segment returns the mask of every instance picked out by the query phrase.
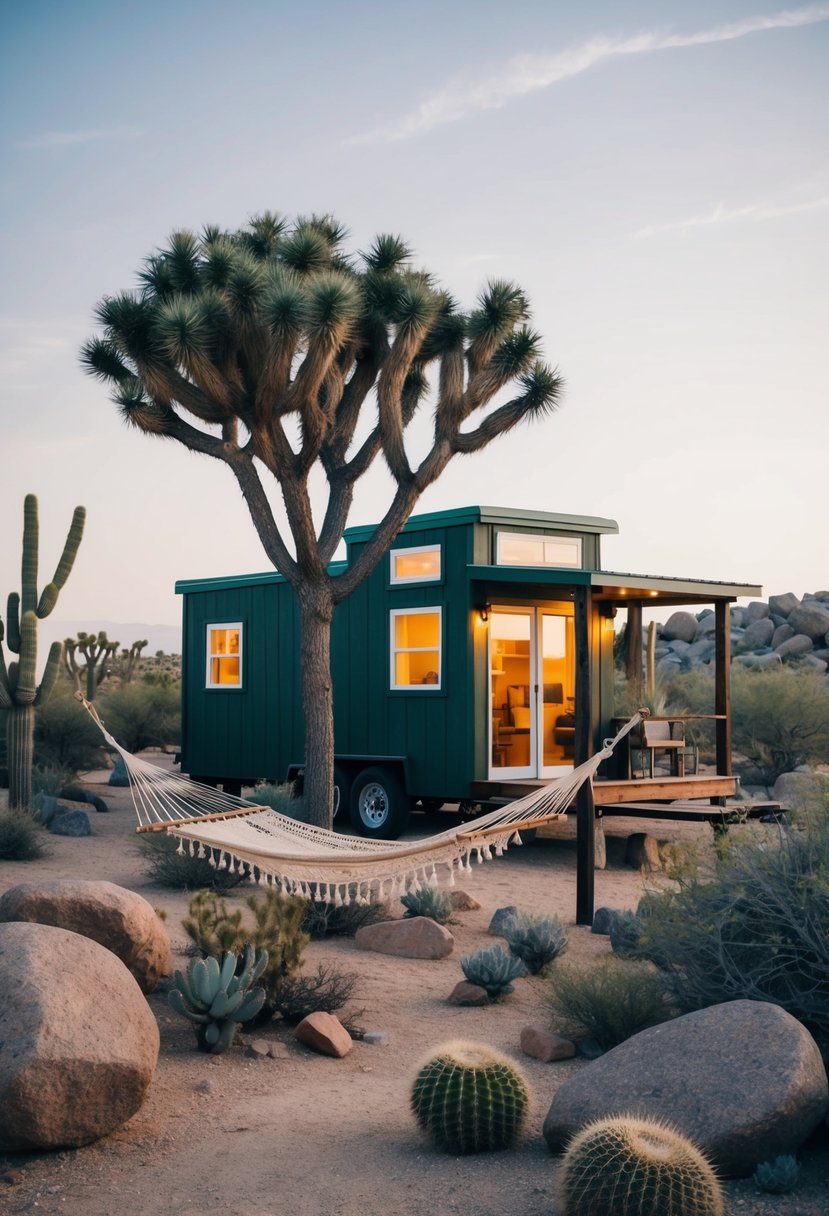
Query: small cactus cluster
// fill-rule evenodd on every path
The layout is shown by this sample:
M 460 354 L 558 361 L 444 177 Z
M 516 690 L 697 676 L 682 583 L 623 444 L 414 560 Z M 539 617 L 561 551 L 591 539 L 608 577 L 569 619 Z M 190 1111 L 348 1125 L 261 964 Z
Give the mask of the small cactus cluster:
M 499 944 L 476 951 L 471 955 L 461 957 L 460 964 L 466 979 L 471 983 L 485 989 L 490 999 L 496 999 L 513 991 L 513 980 L 527 974 L 527 968 L 519 958 L 507 952 Z
M 400 897 L 405 910 L 403 918 L 408 918 L 421 916 L 429 918 L 440 924 L 446 924 L 451 920 L 452 908 L 450 897 L 446 891 L 436 886 L 424 886 L 418 890 L 407 893 Z
M 411 1107 L 421 1129 L 430 1134 L 439 1147 L 451 1153 L 464 1154 L 508 1148 L 517 1140 L 524 1126 L 529 1107 L 529 1090 L 524 1077 L 509 1059 L 487 1046 L 463 1042 L 448 1042 L 422 1064 L 414 1080 L 411 1096 Z
M 193 1022 L 199 1050 L 216 1054 L 224 1052 L 232 1043 L 238 1024 L 251 1020 L 261 1009 L 265 999 L 264 988 L 253 986 L 268 964 L 268 951 L 257 950 L 255 954 L 252 947 L 246 946 L 239 968 L 239 958 L 232 950 L 224 954 L 221 964 L 212 956 L 190 961 L 186 974 L 176 969 L 174 976 L 174 986 L 168 993 L 169 1006 Z
M 768 1193 L 781 1194 L 794 1190 L 798 1183 L 800 1175 L 800 1169 L 796 1159 L 790 1155 L 780 1155 L 772 1160 L 763 1162 L 758 1165 L 752 1179 L 761 1191 Z
M 710 1163 L 695 1145 L 672 1127 L 659 1121 L 633 1116 L 621 1116 L 596 1120 L 578 1132 L 566 1149 L 559 1180 L 563 1216 L 641 1216 L 724 1216 L 723 1190 Z
M 566 951 L 569 942 L 568 933 L 562 921 L 557 916 L 535 916 L 527 914 L 519 914 L 510 920 L 504 930 L 504 935 L 511 953 L 521 960 L 530 974 L 535 975 L 544 972 L 550 963 Z

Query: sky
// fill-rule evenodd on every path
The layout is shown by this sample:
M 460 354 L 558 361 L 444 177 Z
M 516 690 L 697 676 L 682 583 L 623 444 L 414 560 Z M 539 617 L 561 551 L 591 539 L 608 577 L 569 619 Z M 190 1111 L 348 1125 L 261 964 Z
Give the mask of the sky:
M 87 533 L 54 615 L 65 619 L 179 623 L 175 580 L 264 570 L 269 567 L 232 475 L 217 462 L 126 427 L 103 387 L 81 372 L 78 349 L 95 331 L 94 307 L 103 296 L 133 287 L 144 259 L 179 228 L 240 227 L 256 212 L 332 212 L 349 228 L 349 250 L 365 249 L 378 232 L 401 233 L 424 265 L 467 307 L 490 278 L 512 278 L 527 290 L 548 359 L 568 386 L 558 412 L 450 465 L 416 509 L 430 511 L 477 504 L 610 517 L 620 530 L 603 541 L 603 566 L 616 571 L 760 584 L 764 596 L 829 587 L 823 536 L 826 513 L 829 176 L 829 3 L 784 6 L 772 0 L 581 0 L 423 0 L 418 4 L 384 0 L 144 0 L 8 0 L 0 9 L 0 468 L 0 603 L 19 583 L 23 497 L 32 491 L 41 503 L 41 585 L 51 577 L 76 503 L 88 508 Z M 349 523 L 372 523 L 389 502 L 389 477 L 379 468 L 360 484 Z

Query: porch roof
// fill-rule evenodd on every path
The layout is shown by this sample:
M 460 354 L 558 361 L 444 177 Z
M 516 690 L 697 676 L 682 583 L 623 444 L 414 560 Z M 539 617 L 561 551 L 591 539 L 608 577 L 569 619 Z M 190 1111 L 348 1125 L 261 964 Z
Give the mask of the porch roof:
M 763 588 L 759 585 L 659 576 L 638 575 L 597 570 L 481 565 L 467 565 L 467 574 L 471 581 L 518 586 L 527 589 L 538 587 L 539 591 L 549 592 L 553 588 L 591 587 L 595 600 L 621 605 L 631 603 L 680 605 L 685 604 L 705 604 L 760 596 Z

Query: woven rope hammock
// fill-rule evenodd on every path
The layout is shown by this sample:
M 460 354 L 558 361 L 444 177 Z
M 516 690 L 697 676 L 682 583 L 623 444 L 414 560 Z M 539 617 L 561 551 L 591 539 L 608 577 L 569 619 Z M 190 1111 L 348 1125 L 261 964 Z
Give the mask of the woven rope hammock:
M 448 867 L 450 887 L 456 870 L 470 870 L 473 856 L 480 863 L 502 854 L 510 844 L 521 844 L 520 831 L 535 828 L 563 815 L 580 787 L 592 778 L 601 763 L 611 755 L 616 744 L 642 719 L 638 712 L 588 761 L 517 800 L 477 818 L 472 822 L 417 841 L 374 841 L 307 825 L 273 810 L 172 773 L 129 753 L 109 734 L 91 702 L 76 694 L 97 724 L 109 746 L 121 755 L 127 771 L 140 832 L 161 831 L 180 839 L 179 851 L 207 858 L 215 867 L 234 873 L 247 869 L 254 881 L 293 894 L 337 905 L 388 898 L 438 882 L 438 867 Z

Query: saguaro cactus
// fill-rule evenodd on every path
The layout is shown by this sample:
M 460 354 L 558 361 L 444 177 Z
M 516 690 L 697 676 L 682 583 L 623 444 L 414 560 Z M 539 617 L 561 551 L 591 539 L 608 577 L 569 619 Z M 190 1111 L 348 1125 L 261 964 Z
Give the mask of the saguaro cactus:
M 0 619 L 0 708 L 7 710 L 7 750 L 9 773 L 9 809 L 28 810 L 31 804 L 32 767 L 35 713 L 38 706 L 47 700 L 53 689 L 61 665 L 62 645 L 59 641 L 52 644 L 40 685 L 37 684 L 37 623 L 51 613 L 73 566 L 82 536 L 86 513 L 84 507 L 76 507 L 61 557 L 51 581 L 38 594 L 37 583 L 39 532 L 37 497 L 27 494 L 24 503 L 21 593 L 13 592 L 8 596 L 6 646 L 18 658 L 6 665 L 2 644 L 4 637 L 3 623 Z
M 75 639 L 67 638 L 64 642 L 64 656 L 66 667 L 75 684 L 76 689 L 80 692 L 80 677 L 82 669 L 78 662 L 78 654 L 84 659 L 86 666 L 86 699 L 90 701 L 94 700 L 97 689 L 109 673 L 107 664 L 117 652 L 120 644 L 117 640 L 110 642 L 105 631 L 89 634 L 80 630 Z

